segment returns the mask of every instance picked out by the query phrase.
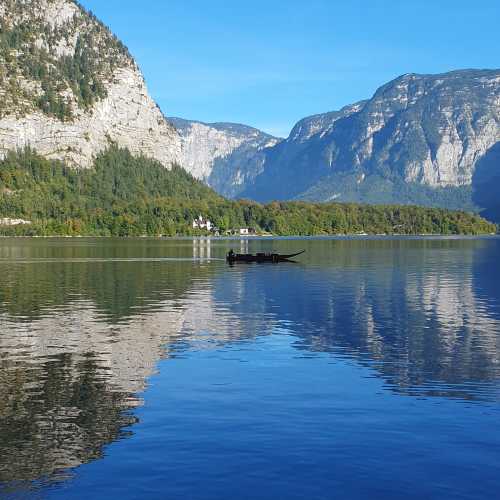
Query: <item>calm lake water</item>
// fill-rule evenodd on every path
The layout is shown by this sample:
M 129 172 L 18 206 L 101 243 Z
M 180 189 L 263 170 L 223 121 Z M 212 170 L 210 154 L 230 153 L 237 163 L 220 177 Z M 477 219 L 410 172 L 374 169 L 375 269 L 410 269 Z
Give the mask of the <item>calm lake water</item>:
M 0 239 L 0 498 L 97 499 L 474 499 L 497 498 L 500 485 L 500 239 L 372 239 L 270 239 L 243 241 L 68 239 Z M 295 264 L 227 265 L 222 258 L 229 248 L 288 252 L 307 249 Z

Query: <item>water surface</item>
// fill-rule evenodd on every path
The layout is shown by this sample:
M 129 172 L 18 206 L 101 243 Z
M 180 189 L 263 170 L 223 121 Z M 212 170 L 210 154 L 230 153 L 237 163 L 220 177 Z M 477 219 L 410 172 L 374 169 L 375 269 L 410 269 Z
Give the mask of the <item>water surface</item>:
M 0 497 L 7 498 L 295 499 L 370 498 L 495 498 L 500 484 L 500 239 L 392 239 L 276 239 L 226 240 L 0 239 Z M 227 265 L 222 258 L 231 247 L 239 251 L 277 250 L 286 253 L 306 249 L 296 264 Z

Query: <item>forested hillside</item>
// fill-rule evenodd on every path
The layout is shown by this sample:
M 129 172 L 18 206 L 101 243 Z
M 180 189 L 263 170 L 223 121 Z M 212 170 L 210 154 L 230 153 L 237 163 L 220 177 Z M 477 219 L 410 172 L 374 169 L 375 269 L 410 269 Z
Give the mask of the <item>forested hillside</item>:
M 192 220 L 200 214 L 210 219 L 222 232 L 241 227 L 253 227 L 259 232 L 267 232 L 279 235 L 351 234 L 357 233 L 390 234 L 478 234 L 495 232 L 496 227 L 478 216 L 467 213 L 411 206 L 368 205 L 331 203 L 275 202 L 265 205 L 248 201 L 234 201 L 223 198 L 179 167 L 167 170 L 159 162 L 143 157 L 135 157 L 127 150 L 115 146 L 97 156 L 93 168 L 84 170 L 73 169 L 56 160 L 47 160 L 29 149 L 15 153 L 9 153 L 0 163 L 0 217 L 25 219 L 31 223 L 13 226 L 0 225 L 0 235 L 90 235 L 117 236 L 202 234 L 192 229 Z

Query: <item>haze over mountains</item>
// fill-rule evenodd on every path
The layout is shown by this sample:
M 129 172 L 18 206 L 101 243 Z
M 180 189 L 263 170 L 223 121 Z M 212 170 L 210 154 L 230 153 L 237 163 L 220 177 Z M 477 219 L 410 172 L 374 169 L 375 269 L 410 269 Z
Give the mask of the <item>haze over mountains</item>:
M 486 209 L 488 215 L 500 214 L 498 191 L 500 172 L 500 70 L 465 70 L 436 75 L 406 74 L 379 88 L 370 99 L 347 106 L 340 110 L 308 117 L 298 122 L 286 139 L 276 138 L 248 126 L 228 123 L 208 124 L 176 118 L 167 120 L 149 95 L 138 66 L 121 42 L 101 23 L 72 0 L 4 0 L 0 6 L 0 154 L 28 145 L 47 157 L 61 159 L 76 167 L 90 167 L 96 154 L 114 144 L 127 148 L 134 154 L 154 158 L 167 167 L 175 162 L 225 196 L 250 198 L 259 201 L 280 200 L 351 201 L 373 203 L 408 203 L 467 209 Z

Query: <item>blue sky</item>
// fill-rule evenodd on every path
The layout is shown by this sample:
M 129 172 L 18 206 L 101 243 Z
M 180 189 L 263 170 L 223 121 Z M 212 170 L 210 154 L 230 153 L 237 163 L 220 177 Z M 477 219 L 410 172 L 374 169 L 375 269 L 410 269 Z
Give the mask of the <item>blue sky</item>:
M 167 115 L 207 121 L 230 121 L 248 124 L 277 135 L 286 136 L 297 120 L 312 114 L 329 111 L 371 96 L 377 87 L 403 73 L 436 73 L 462 68 L 500 68 L 500 0 L 266 0 L 81 0 L 82 5 L 91 10 L 123 40 L 137 60 L 145 76 L 150 92 Z

